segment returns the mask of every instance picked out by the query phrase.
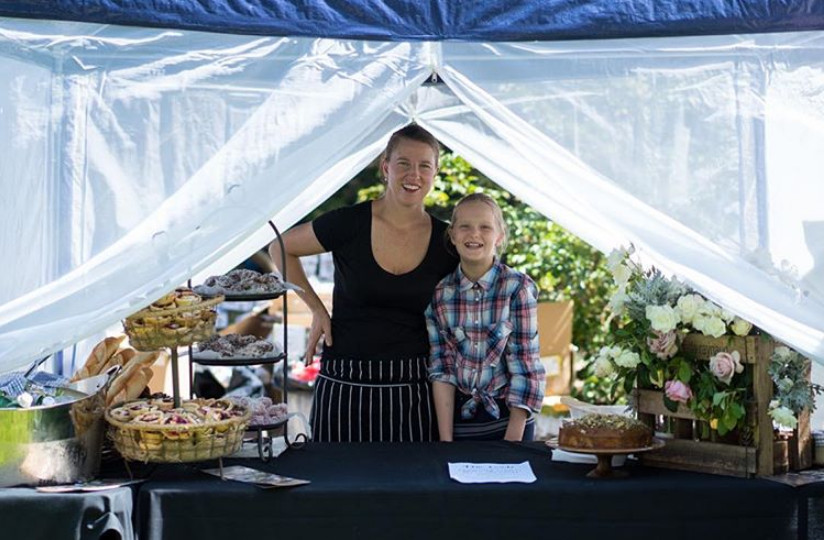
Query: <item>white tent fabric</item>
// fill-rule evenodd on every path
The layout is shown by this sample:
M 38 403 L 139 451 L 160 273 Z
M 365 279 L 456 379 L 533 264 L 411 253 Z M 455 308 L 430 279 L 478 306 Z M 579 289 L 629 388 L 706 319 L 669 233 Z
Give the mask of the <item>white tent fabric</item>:
M 299 220 L 377 155 L 389 134 L 412 118 L 503 186 L 602 251 L 633 241 L 646 260 L 681 275 L 710 297 L 822 363 L 823 352 L 822 236 L 823 222 L 823 36 L 821 32 L 542 43 L 371 42 L 304 38 L 273 38 L 0 18 L 0 131 L 5 150 L 0 166 L 0 247 L 7 260 L 0 282 L 0 373 L 68 346 L 110 326 L 184 281 L 228 270 L 271 239 L 270 217 L 282 230 Z M 445 84 L 424 85 L 435 72 Z

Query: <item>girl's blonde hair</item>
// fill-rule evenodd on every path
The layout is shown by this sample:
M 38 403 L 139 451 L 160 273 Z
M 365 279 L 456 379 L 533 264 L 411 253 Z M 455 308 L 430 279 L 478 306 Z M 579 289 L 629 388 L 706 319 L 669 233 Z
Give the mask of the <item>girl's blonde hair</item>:
M 446 232 L 447 236 L 447 244 L 452 247 L 449 235 L 456 220 L 457 212 L 461 205 L 472 202 L 480 202 L 486 204 L 491 208 L 496 222 L 504 237 L 503 241 L 496 247 L 496 252 L 499 257 L 504 253 L 509 237 L 509 233 L 507 225 L 503 217 L 503 213 L 500 207 L 492 197 L 482 192 L 475 192 L 465 196 L 457 202 L 453 209 L 449 226 Z

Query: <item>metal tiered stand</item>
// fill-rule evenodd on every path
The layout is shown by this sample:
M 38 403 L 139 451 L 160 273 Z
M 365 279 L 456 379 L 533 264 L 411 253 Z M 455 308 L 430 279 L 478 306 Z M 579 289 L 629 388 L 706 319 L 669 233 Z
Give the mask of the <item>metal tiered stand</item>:
M 288 320 L 286 290 L 280 292 L 243 295 L 224 294 L 224 301 L 249 301 L 272 300 L 283 297 L 283 352 L 269 357 L 217 359 L 193 358 L 192 345 L 189 346 L 189 379 L 193 382 L 193 363 L 206 366 L 227 366 L 232 367 L 254 365 L 273 365 L 283 360 L 283 382 L 282 387 L 283 403 L 288 404 L 287 378 L 289 366 L 287 360 L 288 344 L 287 340 L 288 330 Z M 255 431 L 259 457 L 263 461 L 267 461 L 272 457 L 274 439 L 269 435 L 270 431 L 282 428 L 284 441 L 288 448 L 301 448 L 307 440 L 306 434 L 298 433 L 292 443 L 289 439 L 287 424 L 292 415 L 287 415 L 284 419 L 274 423 L 248 426 L 248 431 Z M 274 231 L 281 249 L 282 263 L 282 278 L 286 284 L 287 279 L 285 246 L 281 235 L 274 223 L 270 219 L 269 224 Z M 178 389 L 177 368 L 177 353 L 173 350 L 172 364 L 173 370 L 174 390 L 177 404 Z

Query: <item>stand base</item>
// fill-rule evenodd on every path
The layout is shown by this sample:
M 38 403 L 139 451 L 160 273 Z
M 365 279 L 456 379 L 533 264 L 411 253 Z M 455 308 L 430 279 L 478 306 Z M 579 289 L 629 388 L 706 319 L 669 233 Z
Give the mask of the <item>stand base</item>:
M 621 470 L 616 470 L 612 468 L 612 462 L 613 454 L 601 454 L 597 455 L 598 465 L 586 475 L 588 478 L 613 479 L 625 478 L 629 476 L 627 471 Z

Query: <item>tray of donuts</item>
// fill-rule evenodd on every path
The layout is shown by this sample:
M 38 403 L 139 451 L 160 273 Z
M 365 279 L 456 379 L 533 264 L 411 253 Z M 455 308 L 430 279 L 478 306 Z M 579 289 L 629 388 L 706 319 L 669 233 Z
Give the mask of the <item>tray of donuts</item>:
M 197 294 L 191 289 L 182 287 L 168 293 L 147 307 L 126 318 L 123 322 L 124 329 L 129 338 L 131 346 L 142 351 L 152 351 L 167 347 L 183 346 L 208 339 L 215 333 L 214 327 L 217 313 L 214 307 L 224 300 L 223 296 L 205 298 Z
M 243 436 L 251 417 L 251 409 L 227 399 L 193 399 L 183 401 L 180 407 L 174 409 L 172 397 L 154 396 L 147 399 L 134 400 L 112 406 L 106 410 L 105 417 L 109 425 L 109 437 L 120 454 L 126 459 L 143 462 L 174 463 L 201 461 L 228 456 L 238 451 L 243 441 Z

